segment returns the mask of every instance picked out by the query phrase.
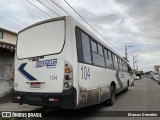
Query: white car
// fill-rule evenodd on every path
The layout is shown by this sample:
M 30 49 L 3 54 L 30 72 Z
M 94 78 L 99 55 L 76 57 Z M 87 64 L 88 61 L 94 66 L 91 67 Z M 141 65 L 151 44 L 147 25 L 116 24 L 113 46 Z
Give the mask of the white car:
M 153 78 L 157 83 L 159 79 L 159 77 L 158 73 L 154 73 Z
M 158 80 L 158 84 L 160 85 L 160 80 Z
M 129 81 L 130 85 L 129 83 L 129 86 L 133 86 L 134 84 L 134 78 L 130 76 Z
M 131 82 L 131 86 L 135 85 L 134 84 L 134 79 L 132 77 Z
M 158 83 L 160 86 L 160 80 L 159 78 Z
M 134 79 L 135 80 L 140 80 L 140 77 L 139 76 L 135 76 Z

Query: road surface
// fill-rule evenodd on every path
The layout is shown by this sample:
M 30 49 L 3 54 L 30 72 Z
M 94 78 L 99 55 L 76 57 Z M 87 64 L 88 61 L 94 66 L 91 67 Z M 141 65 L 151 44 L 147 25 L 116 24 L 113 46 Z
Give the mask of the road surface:
M 136 80 L 135 83 L 135 85 L 130 87 L 129 88 L 128 92 L 123 92 L 117 95 L 115 104 L 112 106 L 107 106 L 103 104 L 93 106 L 84 108 L 77 111 L 81 114 L 81 110 L 83 115 L 84 111 L 88 112 L 89 110 L 89 115 L 85 117 L 76 117 L 76 119 L 81 120 L 81 119 L 90 120 L 96 120 L 100 119 L 107 120 L 145 120 L 159 120 L 160 118 L 156 117 L 130 117 L 113 117 L 104 117 L 105 110 L 106 111 L 128 111 L 129 113 L 133 111 L 160 111 L 160 85 L 158 85 L 158 83 L 150 79 L 150 78 L 145 77 L 140 80 Z M 54 114 L 53 109 L 51 110 L 44 110 L 42 111 L 47 113 L 45 114 Z M 93 114 L 99 113 L 101 114 L 101 112 L 103 113 L 102 116 L 97 117 Z M 70 117 L 67 119 L 74 119 L 74 117 Z M 60 118 L 58 119 L 62 119 L 64 118 Z M 64 112 L 66 111 L 61 110 Z
M 107 115 L 104 117 L 104 113 L 110 111 L 119 111 L 128 111 L 129 113 L 133 111 L 152 111 L 152 112 L 156 111 L 160 111 L 160 85 L 158 85 L 158 83 L 150 79 L 150 78 L 145 77 L 140 80 L 136 80 L 135 83 L 135 85 L 130 87 L 129 88 L 128 92 L 123 92 L 117 95 L 115 104 L 112 106 L 107 106 L 103 104 L 97 105 L 96 105 L 89 107 L 83 108 L 79 110 L 74 110 L 80 115 L 87 112 L 88 116 L 81 117 L 75 116 L 77 117 L 70 116 L 72 117 L 61 117 L 64 115 L 62 114 L 69 110 L 65 110 L 59 109 L 57 110 L 63 113 L 58 117 L 56 115 L 56 120 L 71 120 L 69 119 L 76 120 L 119 120 L 160 120 L 160 118 L 156 117 L 146 117 L 148 118 L 142 117 L 106 117 Z M 42 112 L 46 114 L 47 115 L 54 115 L 57 109 L 54 108 L 50 109 L 41 109 L 37 111 Z M 96 116 L 97 112 L 99 114 L 103 113 L 103 115 L 101 116 Z

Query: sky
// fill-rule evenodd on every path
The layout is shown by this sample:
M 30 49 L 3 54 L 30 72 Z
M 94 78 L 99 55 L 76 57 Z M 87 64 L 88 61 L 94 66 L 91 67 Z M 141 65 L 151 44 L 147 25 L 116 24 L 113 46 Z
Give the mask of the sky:
M 136 56 L 134 61 L 137 61 L 137 65 L 139 70 L 148 71 L 154 70 L 154 65 L 159 65 L 160 63 L 160 21 L 160 1 L 156 0 L 152 1 L 153 0 L 54 0 L 58 5 L 64 9 L 64 11 L 58 7 L 50 0 L 28 0 L 28 3 L 27 0 L 0 0 L 0 27 L 8 29 L 17 32 L 26 27 L 37 22 L 56 17 L 60 16 L 64 16 L 68 14 L 70 15 L 94 33 L 100 38 L 105 41 L 108 45 L 114 49 L 123 57 L 125 56 L 125 46 L 133 46 L 131 47 L 127 47 L 128 58 L 132 67 L 133 65 L 133 56 Z M 65 3 L 68 2 L 81 16 L 87 20 L 90 25 L 98 31 L 102 35 L 100 36 L 84 21 Z M 40 9 L 38 9 L 31 5 L 30 2 L 34 5 Z M 42 5 L 45 4 L 46 6 Z M 48 6 L 49 8 L 45 7 Z

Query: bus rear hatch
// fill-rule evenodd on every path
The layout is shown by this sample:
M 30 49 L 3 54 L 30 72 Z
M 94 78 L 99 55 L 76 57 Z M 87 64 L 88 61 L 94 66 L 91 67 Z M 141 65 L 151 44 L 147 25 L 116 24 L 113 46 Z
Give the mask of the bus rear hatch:
M 17 59 L 15 65 L 15 90 L 17 91 L 38 92 L 52 92 L 59 93 L 63 91 L 64 69 L 65 62 L 62 58 L 61 56 L 63 56 L 61 52 L 63 48 L 65 41 L 65 20 L 59 19 L 61 20 L 51 21 L 45 22 L 40 24 L 40 23 L 34 25 L 20 32 L 18 36 L 17 49 Z M 59 54 L 57 59 L 55 55 L 55 54 Z

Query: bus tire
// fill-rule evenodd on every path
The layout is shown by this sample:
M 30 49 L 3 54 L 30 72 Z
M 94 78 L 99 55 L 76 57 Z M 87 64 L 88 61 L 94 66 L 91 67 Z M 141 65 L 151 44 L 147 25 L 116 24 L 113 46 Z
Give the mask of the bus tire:
M 112 85 L 110 88 L 110 97 L 107 102 L 109 106 L 112 106 L 115 102 L 115 93 L 116 95 L 115 91 L 115 87 Z

